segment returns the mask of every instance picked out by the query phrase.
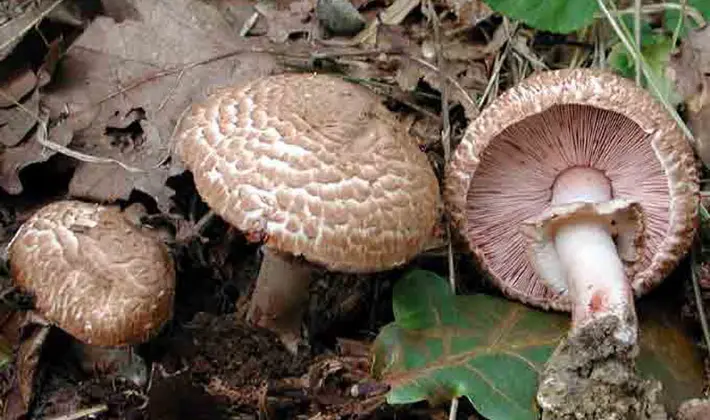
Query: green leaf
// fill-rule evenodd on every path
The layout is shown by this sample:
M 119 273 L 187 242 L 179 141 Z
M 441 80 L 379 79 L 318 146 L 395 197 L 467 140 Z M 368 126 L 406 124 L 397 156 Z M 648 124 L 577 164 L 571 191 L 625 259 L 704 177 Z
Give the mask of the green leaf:
M 549 357 L 569 328 L 569 315 L 539 311 L 508 300 L 485 295 L 454 295 L 444 279 L 431 272 L 415 270 L 410 272 L 394 286 L 393 299 L 395 321 L 382 329 L 372 347 L 374 377 L 387 383 L 392 387 L 386 398 L 389 404 L 404 404 L 427 400 L 432 404 L 448 401 L 455 397 L 467 397 L 481 414 L 490 420 L 525 420 L 539 418 L 535 400 L 539 375 Z M 674 408 L 685 399 L 699 396 L 703 385 L 701 356 L 691 339 L 675 325 L 663 321 L 663 310 L 651 306 L 651 317 L 645 317 L 641 309 L 639 315 L 642 320 L 641 345 L 638 366 L 642 376 L 651 376 L 664 382 L 664 403 Z M 668 308 L 665 312 L 677 312 L 677 308 Z
M 664 12 L 664 26 L 666 31 L 673 32 L 677 26 L 681 15 L 681 10 L 666 9 Z M 706 0 L 688 0 L 686 4 L 689 6 L 693 7 L 701 13 L 706 20 L 710 20 L 710 1 Z M 687 36 L 689 30 L 698 29 L 698 26 L 693 21 L 693 20 L 686 17 L 683 21 L 680 31 L 680 36 L 683 37 Z M 681 3 L 676 1 L 676 5 Z
M 536 29 L 559 33 L 569 33 L 587 27 L 594 19 L 594 15 L 598 10 L 598 4 L 596 0 L 483 0 L 493 10 L 511 18 L 519 20 Z
M 648 42 L 647 37 L 654 35 L 653 29 L 649 21 L 642 16 L 641 22 L 641 36 L 642 46 L 644 42 Z M 635 22 L 634 16 L 629 14 L 625 14 L 620 17 L 621 23 L 627 27 L 632 34 L 634 32 Z
M 649 66 L 653 78 L 656 84 L 660 88 L 662 96 L 672 104 L 676 105 L 683 101 L 675 90 L 673 83 L 665 75 L 665 71 L 668 65 L 673 48 L 672 43 L 672 39 L 665 35 L 652 33 L 646 33 L 642 36 L 641 49 L 641 54 Z M 622 42 L 617 42 L 612 48 L 607 60 L 611 68 L 612 68 L 624 77 L 631 78 L 635 78 L 635 61 Z M 644 87 L 648 85 L 648 81 L 645 76 L 642 78 Z
M 433 273 L 417 270 L 410 273 L 394 286 L 393 307 L 396 321 L 383 328 L 373 346 L 373 372 L 376 377 L 384 377 L 392 387 L 388 397 L 388 403 L 397 404 L 428 400 L 434 404 L 454 397 L 467 396 L 480 413 L 490 419 L 526 420 L 538 418 L 535 397 L 539 372 L 569 326 L 569 316 L 544 313 L 507 300 L 484 295 L 454 296 L 445 280 Z

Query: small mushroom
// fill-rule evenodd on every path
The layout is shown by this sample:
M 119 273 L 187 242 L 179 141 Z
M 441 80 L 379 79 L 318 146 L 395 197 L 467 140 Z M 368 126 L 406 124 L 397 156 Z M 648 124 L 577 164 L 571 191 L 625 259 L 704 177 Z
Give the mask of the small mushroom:
M 676 420 L 702 420 L 710 418 L 710 399 L 704 398 L 695 398 L 683 402 L 680 406 L 676 414 Z
M 420 251 L 433 232 L 438 215 L 439 193 L 437 180 L 426 157 L 406 130 L 369 90 L 333 76 L 310 74 L 284 74 L 259 79 L 242 85 L 225 88 L 191 108 L 178 127 L 177 152 L 188 170 L 192 172 L 198 192 L 215 213 L 255 242 L 261 242 L 264 256 L 248 316 L 253 323 L 276 332 L 291 351 L 297 351 L 304 303 L 307 298 L 312 268 L 319 267 L 333 271 L 367 273 L 393 268 L 407 262 Z
M 35 312 L 45 319 L 86 344 L 97 346 L 121 346 L 141 343 L 152 337 L 172 316 L 175 275 L 173 263 L 166 246 L 154 236 L 131 223 L 117 207 L 74 201 L 59 201 L 41 208 L 22 225 L 11 242 L 8 254 L 12 280 L 17 287 L 33 295 L 35 299 Z
M 446 174 L 445 196 L 453 218 L 480 263 L 497 286 L 510 297 L 544 308 L 573 312 L 571 335 L 611 317 L 616 327 L 609 333 L 620 347 L 634 348 L 637 341 L 637 324 L 633 297 L 643 295 L 663 280 L 687 252 L 696 229 L 699 194 L 698 175 L 692 150 L 674 121 L 650 94 L 630 81 L 603 70 L 577 69 L 545 72 L 533 75 L 502 95 L 469 126 Z

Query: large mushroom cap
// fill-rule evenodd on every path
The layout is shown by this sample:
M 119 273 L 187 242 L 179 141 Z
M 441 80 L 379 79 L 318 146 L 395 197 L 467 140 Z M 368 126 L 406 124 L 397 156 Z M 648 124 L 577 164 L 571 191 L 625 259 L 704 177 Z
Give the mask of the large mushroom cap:
M 691 243 L 697 219 L 698 175 L 692 150 L 674 121 L 651 95 L 628 80 L 607 72 L 587 68 L 546 72 L 533 75 L 502 95 L 471 123 L 454 155 L 446 176 L 445 197 L 453 218 L 481 265 L 508 296 L 545 308 L 570 310 L 569 300 L 549 288 L 539 277 L 531 263 L 521 228 L 523 224 L 551 210 L 552 187 L 560 173 L 572 167 L 595 168 L 610 181 L 612 198 L 639 203 L 645 216 L 644 247 L 635 275 L 630 279 L 637 297 L 659 283 L 676 265 Z
M 130 223 L 118 208 L 75 201 L 59 201 L 41 208 L 19 229 L 9 248 L 9 261 L 14 284 L 34 295 L 36 310 L 49 321 L 78 339 L 90 344 L 106 346 L 140 343 L 151 337 L 172 315 L 175 275 L 173 264 L 166 247 L 153 236 Z
M 214 212 L 252 238 L 264 241 L 267 247 L 298 256 L 332 270 L 365 272 L 386 269 L 405 262 L 419 252 L 434 228 L 437 215 L 438 183 L 426 157 L 393 116 L 369 90 L 332 76 L 308 74 L 286 74 L 259 79 L 245 85 L 223 89 L 191 109 L 180 123 L 177 151 L 185 166 L 193 173 L 197 190 Z

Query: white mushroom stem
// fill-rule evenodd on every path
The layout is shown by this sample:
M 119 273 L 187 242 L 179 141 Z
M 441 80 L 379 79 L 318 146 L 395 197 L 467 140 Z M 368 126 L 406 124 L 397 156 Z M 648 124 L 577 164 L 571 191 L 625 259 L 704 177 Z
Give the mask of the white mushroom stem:
M 268 329 L 277 334 L 288 350 L 295 354 L 301 341 L 301 325 L 309 293 L 312 270 L 308 264 L 299 262 L 294 258 L 263 247 L 263 258 L 252 297 L 248 320 L 255 325 Z
M 590 218 L 561 226 L 555 235 L 555 247 L 566 274 L 569 292 L 573 307 L 572 314 L 572 333 L 579 330 L 592 321 L 604 317 L 613 316 L 619 319 L 618 327 L 614 334 L 622 343 L 633 344 L 637 339 L 637 329 L 633 293 L 615 244 L 606 222 L 600 219 Z M 600 172 L 594 169 L 578 167 L 566 170 L 558 177 L 553 187 L 552 205 L 558 205 L 576 202 L 603 202 L 611 199 L 611 186 L 609 180 Z

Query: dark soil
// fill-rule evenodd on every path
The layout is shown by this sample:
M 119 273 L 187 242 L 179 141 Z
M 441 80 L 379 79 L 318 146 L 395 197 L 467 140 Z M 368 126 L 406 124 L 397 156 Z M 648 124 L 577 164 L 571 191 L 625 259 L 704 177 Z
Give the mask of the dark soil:
M 369 378 L 368 345 L 381 327 L 392 320 L 391 288 L 404 270 L 416 266 L 447 274 L 447 264 L 443 255 L 424 255 L 407 267 L 374 275 L 348 275 L 317 270 L 304 323 L 309 348 L 297 356 L 292 356 L 271 332 L 246 325 L 243 319 L 261 258 L 258 246 L 248 243 L 243 236 L 216 217 L 207 226 L 202 236 L 187 243 L 171 244 L 179 275 L 174 318 L 157 337 L 137 348 L 135 357 L 126 362 L 126 352 L 95 356 L 100 360 L 87 360 L 90 354 L 71 337 L 54 328 L 43 346 L 34 398 L 27 418 L 49 418 L 96 409 L 93 419 L 250 419 L 341 418 L 438 418 L 446 414 L 444 408 L 431 408 L 424 404 L 396 408 L 384 404 L 384 389 Z M 54 160 L 27 168 L 24 175 L 29 183 L 43 175 L 60 181 L 2 201 L 3 241 L 8 242 L 15 230 L 41 205 L 65 197 L 70 176 L 57 177 L 67 170 L 63 159 Z M 175 191 L 173 210 L 178 220 L 196 221 L 209 210 L 196 193 L 190 175 L 184 174 L 169 180 Z M 145 218 L 144 222 L 174 233 L 182 227 L 175 218 L 155 213 Z M 136 195 L 131 199 L 151 209 L 150 197 Z M 98 373 L 80 367 L 91 363 L 108 367 Z M 12 365 L 8 366 L 3 391 L 12 385 Z M 463 404 L 458 418 L 468 418 L 473 409 Z M 466 260 L 457 262 L 461 274 L 472 269 Z M 352 386 L 358 386 L 364 396 L 351 397 Z M 142 376 L 144 384 L 129 380 Z M 14 296 L 13 300 L 23 301 L 24 296 Z M 463 290 L 468 291 L 472 285 L 464 285 Z M 10 284 L 5 272 L 5 286 Z
M 135 349 L 135 354 L 122 351 L 97 356 L 55 328 L 43 345 L 27 419 L 58 418 L 85 413 L 81 418 L 103 419 L 210 420 L 303 419 L 448 419 L 447 407 L 429 407 L 426 403 L 397 407 L 384 404 L 384 388 L 370 379 L 368 346 L 382 326 L 392 321 L 392 288 L 403 272 L 416 266 L 448 276 L 446 253 L 427 253 L 401 269 L 369 275 L 349 275 L 316 270 L 303 329 L 309 345 L 299 356 L 292 356 L 272 333 L 246 325 L 243 320 L 261 260 L 260 248 L 215 216 L 192 241 L 170 243 L 178 274 L 174 317 L 158 336 Z M 16 230 L 39 206 L 68 197 L 68 186 L 78 162 L 57 154 L 46 162 L 30 165 L 19 173 L 25 192 L 14 197 L 0 190 L 0 249 L 4 249 Z M 179 237 L 210 211 L 196 192 L 190 173 L 173 176 L 167 183 L 174 191 L 171 214 L 159 214 L 157 204 L 151 196 L 136 192 L 122 206 L 139 203 L 149 211 L 143 222 L 166 231 L 166 238 Z M 47 50 L 40 33 L 52 40 L 61 35 L 68 46 L 82 29 L 44 21 L 38 31 L 30 31 L 7 60 L 10 69 L 29 63 L 38 68 Z M 7 311 L 28 309 L 32 299 L 12 292 L 5 266 L 0 269 L 0 315 L 0 333 L 16 346 L 21 337 L 14 318 Z M 459 294 L 481 291 L 500 296 L 499 292 L 480 279 L 470 257 L 463 253 L 455 253 Z M 0 390 L 5 398 L 16 382 L 15 363 L 0 366 Z M 452 109 L 453 146 L 457 146 L 465 120 L 461 107 Z M 22 11 L 14 7 L 29 2 L 0 0 L 0 23 Z M 457 419 L 479 419 L 466 399 L 461 399 Z M 536 37 L 537 41 L 553 51 L 564 39 Z M 425 150 L 441 160 L 442 148 L 437 140 Z M 493 20 L 482 22 L 474 33 L 493 32 Z M 395 111 L 408 108 L 405 104 L 390 100 L 388 105 Z M 421 105 L 438 111 L 439 99 Z M 106 367 L 100 372 L 86 370 L 86 365 Z M 19 418 L 7 414 L 7 399 L 3 399 L 4 418 Z M 94 0 L 81 0 L 88 5 L 111 4 Z M 685 314 L 691 316 L 698 311 L 690 305 Z M 666 299 L 663 290 L 655 294 Z M 438 95 L 431 87 L 426 93 Z M 93 14 L 93 7 L 82 7 Z M 438 140 L 439 126 L 433 133 Z M 84 410 L 95 410 L 91 416 Z

